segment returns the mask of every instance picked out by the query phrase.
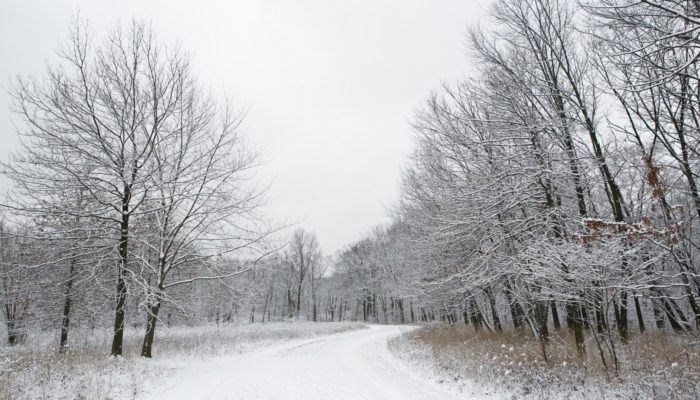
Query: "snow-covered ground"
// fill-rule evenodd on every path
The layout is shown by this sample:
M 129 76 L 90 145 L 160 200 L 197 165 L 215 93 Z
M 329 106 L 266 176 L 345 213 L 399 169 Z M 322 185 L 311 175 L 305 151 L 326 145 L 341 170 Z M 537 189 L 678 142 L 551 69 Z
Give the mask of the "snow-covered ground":
M 65 355 L 56 355 L 54 339 L 48 332 L 31 336 L 26 344 L 16 347 L 0 347 L 0 398 L 17 399 L 217 399 L 263 400 L 267 399 L 408 400 L 495 399 L 510 398 L 505 392 L 472 384 L 473 380 L 466 374 L 456 381 L 435 366 L 428 355 L 405 350 L 405 346 L 396 346 L 418 327 L 405 326 L 367 325 L 356 323 L 319 323 L 291 321 L 282 323 L 208 325 L 166 328 L 161 331 L 153 359 L 145 359 L 138 356 L 140 334 L 133 331 L 127 332 L 124 357 L 116 359 L 106 356 L 109 332 L 74 332 L 73 350 Z M 424 346 L 413 350 L 429 351 Z
M 387 346 L 387 341 L 412 328 L 393 326 L 370 326 L 370 329 L 340 333 L 313 339 L 291 341 L 244 354 L 205 360 L 183 369 L 168 379 L 153 387 L 147 398 L 156 399 L 260 399 L 312 400 L 316 399 L 389 400 L 447 400 L 459 398 L 435 380 L 427 378 L 392 355 Z
M 366 329 L 364 324 L 351 322 L 319 323 L 300 321 L 261 323 L 204 324 L 197 326 L 162 327 L 157 336 L 153 359 L 145 359 L 138 356 L 143 329 L 128 329 L 125 333 L 125 347 L 124 356 L 117 359 L 108 357 L 111 334 L 109 330 L 85 330 L 77 329 L 71 332 L 71 351 L 64 355 L 56 354 L 56 331 L 41 331 L 31 332 L 25 344 L 13 347 L 0 345 L 0 399 L 129 399 L 140 398 L 154 393 L 154 389 L 173 384 L 172 376 L 184 376 L 192 368 L 202 371 L 223 361 L 240 358 L 249 353 L 303 340 L 313 340 L 340 332 Z

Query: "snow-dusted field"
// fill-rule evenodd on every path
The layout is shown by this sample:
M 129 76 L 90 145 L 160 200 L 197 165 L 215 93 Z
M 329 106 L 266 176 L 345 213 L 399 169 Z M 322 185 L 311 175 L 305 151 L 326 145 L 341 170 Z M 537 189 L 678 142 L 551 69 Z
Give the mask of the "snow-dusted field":
M 76 331 L 72 333 L 73 350 L 65 355 L 56 355 L 56 340 L 53 334 L 43 333 L 30 334 L 25 345 L 13 347 L 0 346 L 0 399 L 129 399 L 147 397 L 164 398 L 156 391 L 186 380 L 190 371 L 206 371 L 228 360 L 236 360 L 248 353 L 257 354 L 258 350 L 283 346 L 312 338 L 327 337 L 336 333 L 359 330 L 368 332 L 363 324 L 347 323 L 286 322 L 259 324 L 212 324 L 194 327 L 163 328 L 158 332 L 153 359 L 143 359 L 138 354 L 142 330 L 127 330 L 125 334 L 125 352 L 123 358 L 114 359 L 107 356 L 110 336 L 108 331 Z M 202 394 L 211 388 L 202 386 Z
M 25 345 L 12 348 L 0 346 L 0 399 L 256 399 L 313 400 L 317 399 L 358 400 L 447 400 L 464 398 L 476 392 L 463 386 L 446 385 L 429 365 L 414 364 L 393 354 L 388 343 L 417 328 L 408 326 L 365 325 L 356 323 L 331 323 L 285 322 L 286 323 L 211 325 L 165 329 L 161 333 L 154 359 L 144 359 L 138 356 L 138 332 L 128 332 L 125 357 L 117 359 L 106 357 L 109 332 L 76 332 L 76 346 L 68 355 L 55 355 L 53 338 L 48 335 L 33 335 Z
M 335 399 L 340 400 L 392 400 L 448 400 L 457 398 L 454 394 L 444 391 L 442 386 L 434 381 L 426 378 L 390 354 L 386 341 L 414 328 L 376 325 L 368 329 L 337 334 L 313 339 L 288 342 L 245 354 L 203 361 L 181 370 L 158 387 L 154 387 L 148 398 L 157 399 L 204 399 L 317 400 Z
M 589 351 L 584 365 L 580 365 L 566 337 L 553 335 L 549 348 L 549 363 L 543 362 L 539 342 L 530 335 L 495 334 L 486 332 L 476 333 L 461 326 L 438 325 L 428 325 L 391 340 L 389 344 L 390 350 L 407 365 L 422 370 L 427 378 L 439 382 L 449 390 L 461 392 L 464 398 L 555 400 L 640 399 L 671 400 L 700 399 L 700 376 L 698 342 L 694 336 L 654 334 L 634 335 L 628 345 L 618 344 L 617 349 L 620 365 L 620 370 L 605 369 L 601 366 L 593 343 L 589 343 Z

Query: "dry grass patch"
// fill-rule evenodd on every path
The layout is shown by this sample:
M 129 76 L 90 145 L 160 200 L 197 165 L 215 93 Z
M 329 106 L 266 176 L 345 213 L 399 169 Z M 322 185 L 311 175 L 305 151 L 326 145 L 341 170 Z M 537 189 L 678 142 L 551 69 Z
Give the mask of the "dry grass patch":
M 510 331 L 502 333 L 476 332 L 462 325 L 435 325 L 416 330 L 392 341 L 390 346 L 398 356 L 412 363 L 430 365 L 443 380 L 459 385 L 471 380 L 486 393 L 510 393 L 516 398 L 617 398 L 700 399 L 700 347 L 697 337 L 658 333 L 633 335 L 628 345 L 614 342 L 621 369 L 615 370 L 609 360 L 607 369 L 601 360 L 594 338 L 588 333 L 586 343 L 588 351 L 584 359 L 579 359 L 575 350 L 573 337 L 564 329 L 552 333 L 551 342 L 547 349 L 548 362 L 544 362 L 539 341 L 528 334 Z

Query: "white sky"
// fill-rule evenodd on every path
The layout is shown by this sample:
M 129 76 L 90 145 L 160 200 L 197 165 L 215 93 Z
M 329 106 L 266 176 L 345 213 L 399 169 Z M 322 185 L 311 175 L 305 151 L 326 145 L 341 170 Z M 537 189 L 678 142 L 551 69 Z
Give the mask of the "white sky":
M 423 99 L 444 80 L 453 82 L 466 74 L 469 67 L 464 44 L 466 27 L 479 21 L 489 0 L 213 0 L 190 2 L 179 0 L 103 1 L 87 0 L 0 0 L 0 155 L 4 160 L 17 141 L 6 87 L 15 75 L 42 75 L 46 63 L 55 60 L 54 48 L 67 35 L 67 24 L 76 13 L 88 19 L 95 32 L 119 20 L 126 23 L 132 17 L 151 19 L 161 42 L 179 42 L 190 52 L 200 83 L 218 93 L 229 92 L 237 108 L 248 110 L 245 126 L 249 143 L 261 152 L 266 163 L 259 173 L 261 181 L 273 181 L 268 196 L 269 215 L 299 222 L 303 227 L 315 230 L 324 251 L 330 253 L 356 240 L 374 226 L 386 221 L 385 208 L 397 198 L 400 173 L 412 146 L 409 122 Z

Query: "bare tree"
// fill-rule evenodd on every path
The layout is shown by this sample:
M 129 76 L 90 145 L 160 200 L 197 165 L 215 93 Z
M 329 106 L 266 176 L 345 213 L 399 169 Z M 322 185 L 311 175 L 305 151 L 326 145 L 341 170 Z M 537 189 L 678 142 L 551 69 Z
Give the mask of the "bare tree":
M 320 309 L 319 300 L 320 288 L 329 266 L 333 260 L 321 257 L 320 251 L 319 249 L 318 255 L 319 259 L 316 262 L 312 264 L 309 270 L 310 288 L 310 292 L 312 304 L 312 321 L 317 322 L 319 318 L 318 317 L 319 307 Z
M 32 241 L 20 232 L 14 231 L 6 225 L 5 220 L 0 220 L 0 311 L 3 318 L 7 335 L 7 343 L 11 346 L 23 343 L 26 337 L 28 328 L 27 324 L 32 307 L 32 302 L 36 299 L 37 271 L 31 268 L 31 260 L 28 256 L 32 253 Z
M 304 283 L 311 273 L 320 267 L 321 259 L 321 254 L 317 238 L 315 233 L 300 228 L 294 231 L 287 250 L 290 269 L 295 287 L 295 293 L 296 297 L 295 310 L 297 318 L 300 316 L 302 295 L 304 287 Z
M 178 107 L 185 106 L 181 84 L 186 78 L 187 57 L 176 48 L 167 49 L 158 44 L 148 23 L 133 21 L 124 29 L 119 26 L 111 30 L 102 44 L 95 44 L 85 25 L 78 21 L 72 26 L 70 39 L 58 50 L 63 63 L 49 68 L 43 81 L 19 79 L 14 90 L 16 110 L 24 119 L 22 148 L 5 167 L 19 194 L 7 205 L 26 214 L 46 213 L 97 221 L 106 243 L 116 254 L 116 278 L 114 330 L 111 352 L 114 356 L 122 354 L 128 271 L 131 266 L 129 246 L 133 219 L 138 217 L 153 188 L 151 177 L 158 168 L 153 156 L 157 144 L 173 133 L 162 128 L 172 126 Z M 84 194 L 84 204 L 67 204 L 53 201 L 58 188 L 69 188 Z
M 146 305 L 148 318 L 141 356 L 151 357 L 158 314 L 169 288 L 204 280 L 223 280 L 251 269 L 256 263 L 248 263 L 240 268 L 227 262 L 223 256 L 233 254 L 258 259 L 267 254 L 261 243 L 270 232 L 256 213 L 263 192 L 249 183 L 256 158 L 246 147 L 238 128 L 240 120 L 234 116 L 228 107 L 218 108 L 212 100 L 205 97 L 197 89 L 186 64 L 181 64 L 175 77 L 177 106 L 161 125 L 161 134 L 154 144 L 153 156 L 154 172 L 150 177 L 149 187 L 153 188 L 144 202 L 150 224 L 143 231 L 143 235 L 135 234 L 136 240 L 142 243 L 143 252 L 139 257 L 146 270 L 142 284 L 147 294 Z

